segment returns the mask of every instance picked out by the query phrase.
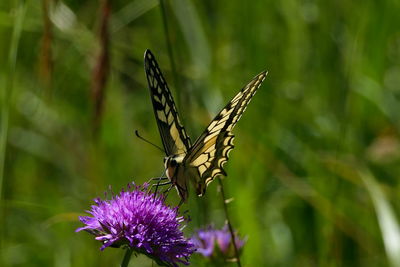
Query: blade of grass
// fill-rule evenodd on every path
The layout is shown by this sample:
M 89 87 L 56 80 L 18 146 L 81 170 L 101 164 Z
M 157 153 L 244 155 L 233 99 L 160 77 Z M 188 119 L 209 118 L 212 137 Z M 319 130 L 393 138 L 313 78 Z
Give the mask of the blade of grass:
M 166 43 L 169 56 L 170 59 L 172 72 L 175 86 L 179 91 L 181 88 L 178 77 L 177 72 L 176 66 L 173 54 L 172 46 L 172 42 L 170 36 L 168 24 L 166 6 L 164 2 L 164 0 L 160 0 L 160 8 L 163 22 L 163 26 L 165 34 Z M 178 98 L 178 103 L 180 102 L 179 99 L 179 94 L 177 94 Z
M 144 14 L 158 5 L 158 0 L 138 0 L 131 2 L 118 11 L 112 15 L 111 20 L 111 29 L 110 31 L 112 35 L 119 31 L 124 29 L 124 27 L 139 17 Z
M 389 262 L 391 266 L 396 267 L 400 267 L 400 227 L 393 209 L 392 208 L 384 193 L 375 179 L 371 173 L 367 170 L 359 171 L 359 174 L 365 185 L 371 197 L 373 204 L 375 208 L 378 221 L 382 235 L 384 245 Z
M 317 211 L 323 216 L 333 222 L 336 227 L 345 234 L 356 242 L 365 252 L 370 253 L 377 250 L 378 248 L 375 241 L 372 236 L 357 223 L 347 216 L 328 199 L 319 193 L 314 188 L 291 172 L 283 163 L 276 163 L 279 168 L 279 178 L 281 182 L 296 194 L 306 201 Z
M 6 154 L 7 137 L 9 125 L 9 121 L 10 97 L 13 91 L 17 57 L 18 51 L 18 47 L 22 31 L 23 23 L 26 11 L 26 6 L 24 1 L 21 1 L 16 9 L 14 20 L 15 21 L 12 34 L 10 48 L 8 56 L 8 61 L 6 69 L 6 75 L 5 85 L 3 88 L 1 98 L 2 104 L 1 121 L 0 144 L 0 202 L 2 198 L 2 187 L 4 179 L 5 153 Z
M 110 69 L 109 37 L 109 19 L 111 11 L 111 3 L 107 0 L 101 1 L 99 19 L 100 23 L 99 28 L 99 35 L 98 35 L 100 46 L 96 59 L 96 64 L 92 72 L 92 79 L 91 84 L 92 98 L 94 107 L 93 128 L 93 134 L 96 136 L 101 125 L 102 116 L 103 112 L 103 108 L 105 100 L 105 91 Z
M 0 220 L 0 225 L 4 225 L 3 220 L 5 218 L 2 202 L 2 188 L 4 180 L 4 174 L 7 140 L 9 124 L 10 97 L 13 91 L 17 57 L 19 43 L 21 36 L 23 24 L 26 12 L 26 8 L 25 1 L 19 1 L 15 11 L 14 21 L 9 53 L 8 56 L 8 60 L 5 73 L 5 83 L 1 93 L 1 117 L 0 140 L 0 213 L 1 211 Z M 3 247 L 3 243 L 4 227 L 1 227 L 0 234 L 0 247 Z M 0 257 L 0 263 L 4 260 Z
M 193 63 L 193 64 L 198 72 L 197 75 L 200 77 L 206 77 L 209 75 L 211 62 L 210 50 L 208 41 L 198 13 L 195 6 L 192 1 L 178 0 L 173 0 L 170 2 L 173 12 L 174 12 L 178 22 L 188 46 Z

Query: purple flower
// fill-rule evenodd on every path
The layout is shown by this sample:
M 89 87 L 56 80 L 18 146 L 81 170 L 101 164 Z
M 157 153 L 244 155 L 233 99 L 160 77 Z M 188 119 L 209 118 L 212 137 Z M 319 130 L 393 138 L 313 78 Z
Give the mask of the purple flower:
M 188 265 L 188 258 L 195 251 L 194 246 L 190 240 L 184 237 L 181 228 L 186 219 L 178 214 L 178 207 L 172 208 L 166 205 L 164 201 L 165 197 L 147 192 L 148 184 L 141 186 L 129 186 L 127 191 L 122 190 L 119 194 L 115 195 L 109 200 L 95 199 L 95 204 L 91 206 L 91 210 L 87 212 L 92 216 L 82 216 L 78 219 L 87 226 L 79 228 L 76 231 L 84 230 L 96 236 L 95 239 L 103 242 L 102 250 L 110 246 L 114 247 L 127 246 L 131 248 L 137 252 L 145 254 L 161 264 L 169 266 L 178 266 L 177 263 L 182 263 Z
M 196 234 L 192 237 L 192 241 L 194 245 L 196 248 L 196 252 L 201 254 L 206 257 L 210 257 L 213 253 L 215 244 L 215 229 L 214 231 L 210 225 L 206 230 L 198 230 Z
M 232 242 L 230 233 L 227 224 L 220 230 L 216 230 L 213 226 L 209 226 L 205 229 L 198 230 L 196 234 L 192 237 L 192 241 L 196 248 L 196 252 L 202 254 L 203 256 L 208 258 L 217 257 L 222 254 L 223 258 L 229 258 L 234 257 L 234 250 Z M 240 239 L 236 232 L 235 234 L 235 244 L 239 251 L 243 247 L 245 243 L 245 239 Z M 219 249 L 214 249 L 217 247 Z

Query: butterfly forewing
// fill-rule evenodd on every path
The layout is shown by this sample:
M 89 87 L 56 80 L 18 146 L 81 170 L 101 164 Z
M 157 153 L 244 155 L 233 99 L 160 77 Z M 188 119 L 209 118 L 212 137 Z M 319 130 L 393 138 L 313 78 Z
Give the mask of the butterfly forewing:
M 180 121 L 172 96 L 166 82 L 154 57 L 150 50 L 146 50 L 145 55 L 145 70 L 150 91 L 155 115 L 165 152 L 166 152 L 167 156 L 186 153 L 190 147 L 190 140 L 186 133 L 186 132 Z
M 195 180 L 196 190 L 198 195 L 203 195 L 208 184 L 218 175 L 227 175 L 223 169 L 223 165 L 228 159 L 228 152 L 233 149 L 233 142 L 234 136 L 231 132 L 237 122 L 241 117 L 247 106 L 266 76 L 268 72 L 263 72 L 258 75 L 239 92 L 222 110 L 209 125 L 188 152 L 184 160 L 185 166 L 194 167 L 197 171 L 197 175 L 191 178 Z

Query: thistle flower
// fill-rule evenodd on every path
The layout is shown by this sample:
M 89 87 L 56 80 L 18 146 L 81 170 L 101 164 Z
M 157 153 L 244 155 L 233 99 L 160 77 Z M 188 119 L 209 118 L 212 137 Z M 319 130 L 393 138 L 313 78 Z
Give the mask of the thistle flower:
M 136 186 L 132 186 L 128 185 L 128 191 L 123 190 L 117 195 L 112 194 L 111 200 L 94 199 L 95 204 L 91 206 L 91 210 L 86 212 L 92 216 L 82 216 L 78 218 L 85 226 L 77 229 L 76 232 L 84 230 L 94 235 L 96 240 L 103 242 L 102 250 L 109 246 L 114 247 L 126 246 L 139 253 L 143 253 L 153 259 L 159 264 L 169 266 L 178 266 L 177 263 L 189 264 L 188 259 L 195 249 L 191 241 L 183 236 L 181 229 L 186 220 L 183 216 L 179 216 L 178 211 L 178 207 L 172 208 L 166 205 L 164 201 L 165 199 L 162 195 L 146 192 L 148 184 L 141 186 Z
M 196 248 L 196 252 L 201 254 L 205 257 L 210 258 L 217 258 L 221 256 L 225 259 L 234 258 L 234 251 L 230 233 L 227 224 L 220 230 L 216 229 L 212 226 L 208 226 L 207 228 L 198 230 L 194 236 L 192 236 L 192 241 Z M 235 232 L 235 242 L 236 246 L 239 251 L 244 245 L 246 241 L 245 239 L 241 239 Z

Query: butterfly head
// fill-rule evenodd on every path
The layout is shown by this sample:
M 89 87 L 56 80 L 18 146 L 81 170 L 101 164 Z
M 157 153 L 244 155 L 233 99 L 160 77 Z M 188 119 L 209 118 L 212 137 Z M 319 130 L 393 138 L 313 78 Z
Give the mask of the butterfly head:
M 164 158 L 164 163 L 167 177 L 173 182 L 174 182 L 174 179 L 173 179 L 175 175 L 179 165 L 182 163 L 184 156 L 178 155 L 173 155 Z

